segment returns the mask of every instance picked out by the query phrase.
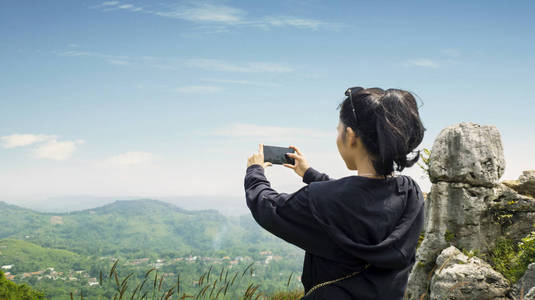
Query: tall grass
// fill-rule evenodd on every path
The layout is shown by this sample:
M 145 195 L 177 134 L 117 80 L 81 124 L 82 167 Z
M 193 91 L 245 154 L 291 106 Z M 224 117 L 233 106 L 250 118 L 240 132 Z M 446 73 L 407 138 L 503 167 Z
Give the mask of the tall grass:
M 260 299 L 267 300 L 289 300 L 300 299 L 303 295 L 303 291 L 298 290 L 290 291 L 279 291 L 273 294 L 268 295 L 261 291 L 259 285 L 250 280 L 254 273 L 253 261 L 242 270 L 237 270 L 229 274 L 229 269 L 223 266 L 217 275 L 212 264 L 207 271 L 201 274 L 193 288 L 195 292 L 190 294 L 186 293 L 183 283 L 181 286 L 180 274 L 177 274 L 176 280 L 171 280 L 172 284 L 170 288 L 162 290 L 162 286 L 166 286 L 169 279 L 162 275 L 159 276 L 157 268 L 152 268 L 148 270 L 139 282 L 135 282 L 134 276 L 133 272 L 121 279 L 118 270 L 119 258 L 113 264 L 106 276 L 100 270 L 99 279 L 100 288 L 107 281 L 114 285 L 115 292 L 112 299 L 115 300 L 127 299 L 132 300 L 163 300 L 178 299 L 182 300 L 187 299 L 235 299 L 236 294 L 241 295 L 239 299 L 248 300 L 256 300 Z M 240 287 L 240 283 L 249 281 L 246 288 Z M 291 273 L 287 281 L 286 285 L 288 288 L 293 273 Z M 80 299 L 84 299 L 82 292 L 80 290 Z M 73 299 L 73 293 L 71 293 L 71 299 Z

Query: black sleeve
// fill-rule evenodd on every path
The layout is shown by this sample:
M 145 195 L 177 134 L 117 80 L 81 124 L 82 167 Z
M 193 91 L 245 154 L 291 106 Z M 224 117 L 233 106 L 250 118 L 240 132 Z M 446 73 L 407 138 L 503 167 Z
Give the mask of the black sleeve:
M 332 247 L 333 242 L 312 214 L 309 202 L 309 185 L 305 186 L 295 192 L 290 194 L 284 193 L 277 193 L 270 185 L 264 174 L 264 168 L 256 163 L 247 168 L 244 183 L 247 204 L 254 218 L 259 225 L 276 236 L 307 251 L 316 255 L 335 260 L 336 256 Z
M 303 182 L 308 184 L 315 181 L 321 181 L 334 180 L 334 179 L 329 177 L 326 173 L 321 173 L 311 167 L 309 167 L 305 172 L 302 180 Z

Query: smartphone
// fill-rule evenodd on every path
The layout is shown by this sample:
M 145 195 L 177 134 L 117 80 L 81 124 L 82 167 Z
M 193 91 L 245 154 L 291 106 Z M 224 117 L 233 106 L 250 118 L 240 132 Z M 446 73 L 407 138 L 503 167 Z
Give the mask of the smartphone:
M 295 161 L 294 158 L 289 157 L 285 154 L 288 153 L 295 153 L 295 150 L 293 148 L 285 147 L 273 146 L 263 145 L 264 161 L 266 162 L 270 162 L 273 164 L 279 164 L 281 165 L 287 163 L 287 164 L 291 164 L 293 165 Z

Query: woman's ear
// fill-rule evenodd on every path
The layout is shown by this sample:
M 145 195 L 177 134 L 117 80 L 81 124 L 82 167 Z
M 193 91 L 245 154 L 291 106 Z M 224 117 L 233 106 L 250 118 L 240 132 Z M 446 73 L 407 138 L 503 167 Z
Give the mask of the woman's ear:
M 352 146 L 357 144 L 356 137 L 357 139 L 357 135 L 356 134 L 350 126 L 347 126 L 346 129 L 346 137 L 347 135 L 349 145 Z

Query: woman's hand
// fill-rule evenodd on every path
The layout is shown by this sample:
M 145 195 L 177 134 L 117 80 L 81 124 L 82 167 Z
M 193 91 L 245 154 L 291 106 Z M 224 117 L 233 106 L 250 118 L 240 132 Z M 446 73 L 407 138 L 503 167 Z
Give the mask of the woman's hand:
M 293 169 L 299 176 L 303 177 L 306 170 L 310 167 L 305 158 L 301 152 L 297 147 L 293 146 L 288 146 L 296 151 L 296 153 L 287 153 L 288 157 L 294 158 L 294 165 L 290 164 L 283 164 L 283 166 Z
M 247 167 L 251 166 L 253 164 L 258 164 L 265 168 L 269 166 L 273 166 L 271 162 L 264 162 L 263 145 L 264 144 L 259 144 L 259 151 L 258 153 L 254 153 L 248 158 Z

